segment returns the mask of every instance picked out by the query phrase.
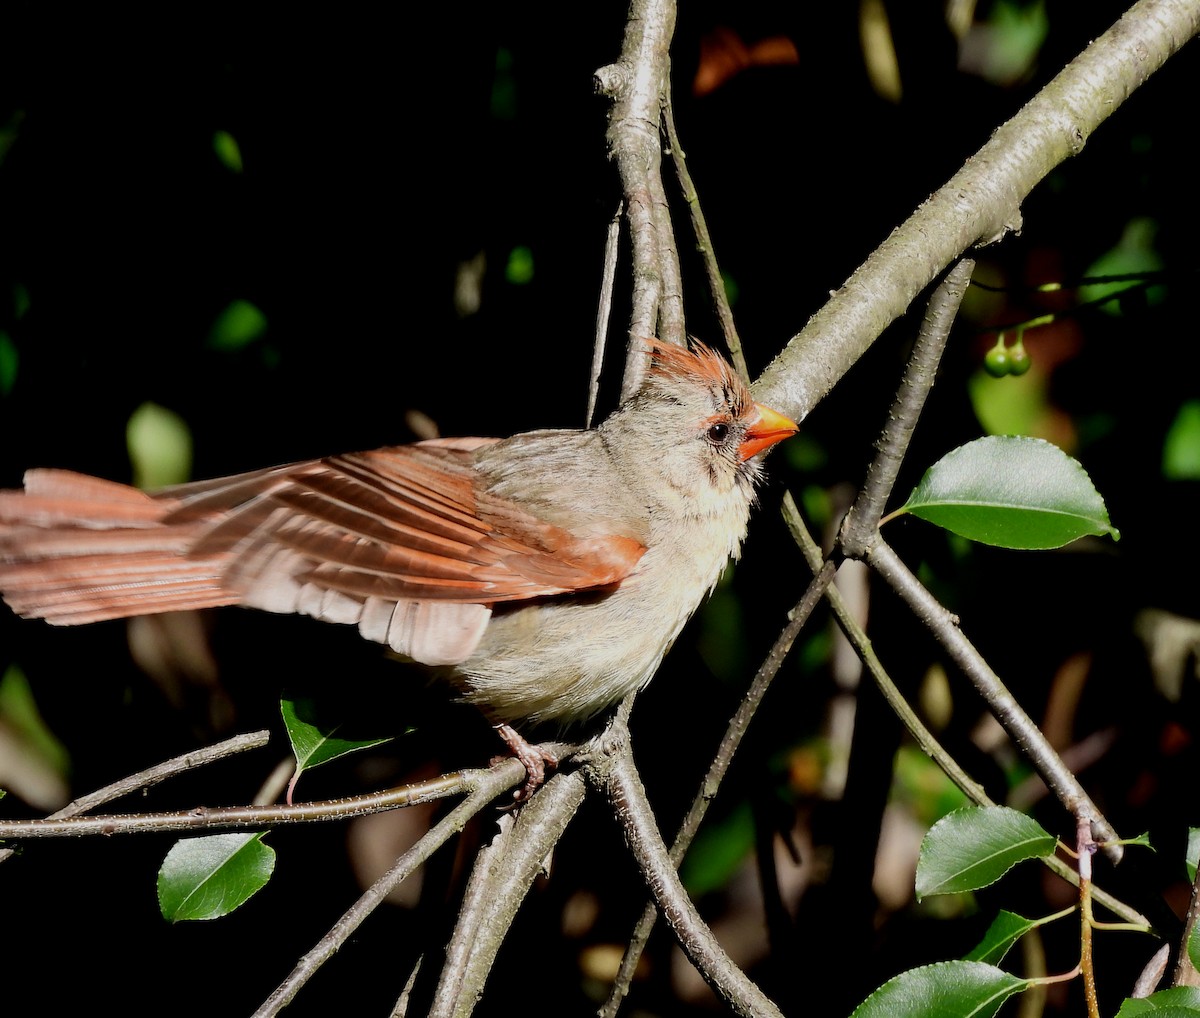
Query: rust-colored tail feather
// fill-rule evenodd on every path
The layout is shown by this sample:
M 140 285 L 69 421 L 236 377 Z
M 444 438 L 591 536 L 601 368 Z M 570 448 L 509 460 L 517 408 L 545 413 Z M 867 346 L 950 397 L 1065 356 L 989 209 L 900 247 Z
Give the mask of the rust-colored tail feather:
M 222 586 L 223 556 L 184 557 L 196 535 L 198 524 L 163 522 L 178 506 L 176 498 L 155 498 L 131 487 L 64 470 L 42 469 L 27 472 L 24 491 L 0 491 L 0 585 L 7 603 L 19 614 L 65 626 L 143 614 L 235 604 L 240 600 L 238 594 Z

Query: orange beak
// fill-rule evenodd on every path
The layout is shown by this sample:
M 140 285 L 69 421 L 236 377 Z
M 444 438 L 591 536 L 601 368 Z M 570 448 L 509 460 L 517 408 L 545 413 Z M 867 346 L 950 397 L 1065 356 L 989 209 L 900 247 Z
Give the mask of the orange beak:
M 755 403 L 750 421 L 743 440 L 739 447 L 739 460 L 744 461 L 796 433 L 799 425 L 763 404 Z

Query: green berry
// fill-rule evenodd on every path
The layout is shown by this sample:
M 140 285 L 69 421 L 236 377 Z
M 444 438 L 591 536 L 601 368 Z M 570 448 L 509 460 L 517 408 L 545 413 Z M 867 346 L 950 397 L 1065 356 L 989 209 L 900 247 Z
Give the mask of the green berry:
M 1019 336 L 1013 346 L 1008 349 L 1009 373 L 1015 376 L 1024 375 L 1030 368 L 1032 361 L 1023 344 L 1023 338 Z
M 998 338 L 996 344 L 984 356 L 984 369 L 995 378 L 1001 378 L 1013 371 L 1010 359 L 1010 352 L 1005 345 L 1003 333 Z

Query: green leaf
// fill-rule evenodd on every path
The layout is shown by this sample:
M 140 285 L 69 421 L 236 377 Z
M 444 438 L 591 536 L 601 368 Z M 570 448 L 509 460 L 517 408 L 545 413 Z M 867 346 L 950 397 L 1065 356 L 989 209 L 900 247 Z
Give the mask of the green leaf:
M 1188 957 L 1194 969 L 1200 973 L 1200 924 L 1197 924 L 1193 929 L 1188 941 L 1187 949 Z
M 1153 219 L 1146 217 L 1136 217 L 1128 221 L 1117 244 L 1089 266 L 1083 274 L 1088 277 L 1146 275 L 1160 271 L 1165 263 L 1155 249 L 1157 225 Z M 1137 285 L 1135 280 L 1119 279 L 1111 282 L 1101 282 L 1080 287 L 1079 300 L 1089 303 L 1117 295 Z M 1165 289 L 1161 284 L 1144 288 L 1144 301 L 1152 305 L 1160 303 L 1165 295 Z M 1123 314 L 1120 300 L 1113 299 L 1098 306 L 1106 313 L 1116 316 Z
M 1029 982 L 990 965 L 972 961 L 951 961 L 927 966 L 907 971 L 887 982 L 868 997 L 853 1013 L 852 1018 L 990 1018 L 1008 997 L 1027 988 Z
M 505 270 L 505 277 L 508 282 L 515 285 L 525 285 L 532 282 L 535 269 L 533 251 L 527 246 L 517 246 L 510 251 Z
M 310 769 L 348 754 L 389 742 L 392 737 L 364 739 L 347 739 L 336 736 L 342 722 L 319 717 L 315 702 L 307 698 L 293 700 L 285 699 L 280 702 L 281 714 L 296 758 L 298 771 Z
M 182 417 L 170 410 L 152 402 L 146 402 L 136 409 L 127 422 L 126 439 L 135 487 L 153 489 L 183 482 L 190 478 L 193 455 L 193 444 L 190 430 Z
M 992 884 L 1017 862 L 1049 855 L 1054 851 L 1056 839 L 1031 818 L 1011 808 L 997 807 L 967 807 L 945 816 L 927 832 L 921 846 L 916 879 L 917 897 L 974 890 Z
M 1169 480 L 1200 480 L 1200 400 L 1189 400 L 1182 405 L 1168 431 L 1164 443 L 1162 468 L 1163 476 Z
M 1200 1014 L 1200 988 L 1184 986 L 1168 989 L 1152 994 L 1149 997 L 1125 1000 L 1115 1018 L 1132 1018 L 1151 1013 L 1157 1018 L 1197 1018 Z
M 1011 912 L 1001 910 L 986 932 L 979 944 L 965 956 L 965 960 L 998 964 L 1017 940 L 1030 930 L 1035 928 L 1041 924 L 1041 920 L 1030 920 Z
M 158 875 L 157 887 L 160 912 L 169 921 L 212 919 L 221 917 L 236 909 L 266 884 L 275 868 L 275 852 L 261 841 L 262 832 L 249 834 L 225 834 L 181 840 L 172 847 L 165 858 Z
M 223 130 L 219 130 L 213 133 L 212 144 L 213 150 L 218 159 L 226 168 L 235 173 L 241 173 L 243 169 L 243 162 L 240 147 L 232 134 Z
M 992 436 L 981 438 L 950 452 L 931 467 L 898 512 L 908 512 L 971 540 L 1012 549 L 1046 549 L 1059 547 L 1087 534 L 1108 534 L 1119 540 L 1119 533 L 1112 527 L 1103 501 L 1080 464 L 1051 443 L 1035 438 Z
M 210 331 L 208 345 L 212 348 L 220 350 L 234 350 L 243 348 L 261 337 L 267 331 L 267 319 L 264 313 L 250 301 L 238 299 L 231 302 L 217 317 Z
M 973 373 L 967 383 L 968 392 L 974 412 L 984 431 L 992 435 L 1036 435 L 1044 432 L 1049 412 L 1049 387 L 1047 372 L 1036 367 L 1020 377 L 994 378 L 981 368 Z
M 1185 857 L 1186 866 L 1189 880 L 1194 882 L 1196 878 L 1197 868 L 1200 863 L 1200 828 L 1189 828 Z
M 16 382 L 19 364 L 19 352 L 13 340 L 6 331 L 0 329 L 0 395 L 6 395 L 10 394 Z

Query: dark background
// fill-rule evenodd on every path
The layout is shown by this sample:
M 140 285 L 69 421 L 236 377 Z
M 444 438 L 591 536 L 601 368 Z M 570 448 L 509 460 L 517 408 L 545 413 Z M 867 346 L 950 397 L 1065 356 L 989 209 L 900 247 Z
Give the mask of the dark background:
M 412 439 L 405 412 L 428 413 L 446 434 L 494 434 L 582 424 L 604 235 L 619 193 L 605 150 L 606 102 L 592 93 L 592 71 L 618 56 L 623 25 L 621 5 L 460 5 L 388 15 L 366 7 L 317 13 L 222 3 L 148 13 L 16 4 L 0 15 L 0 324 L 18 358 L 0 397 L 0 486 L 15 487 L 27 466 L 62 466 L 127 481 L 126 420 L 146 400 L 178 412 L 192 429 L 195 478 Z M 1120 4 L 1047 4 L 1048 34 L 1028 75 L 1001 86 L 961 70 L 938 3 L 888 4 L 905 92 L 895 104 L 870 89 L 858 43 L 857 5 L 683 4 L 673 50 L 676 120 L 723 268 L 736 285 L 735 311 L 752 371 L 760 370 L 878 242 L 1121 10 Z M 1195 481 L 1165 481 L 1159 465 L 1164 434 L 1183 400 L 1197 397 L 1193 311 L 1176 285 L 1161 303 L 1081 316 L 1026 338 L 1033 357 L 1050 366 L 1049 400 L 1123 532 L 1122 541 L 1041 556 L 959 547 L 919 522 L 892 524 L 892 540 L 963 618 L 966 630 L 1039 721 L 1064 660 L 1086 655 L 1088 684 L 1059 726 L 1073 738 L 1105 730 L 1115 742 L 1084 780 L 1126 835 L 1150 829 L 1161 852 L 1129 866 L 1129 894 L 1140 909 L 1180 902 L 1182 836 L 1195 814 L 1195 676 L 1178 704 L 1157 696 L 1132 620 L 1147 605 L 1195 618 Z M 418 731 L 376 756 L 305 777 L 303 796 L 341 795 L 412 777 L 421 766 L 482 764 L 494 749 L 483 726 L 341 628 L 228 609 L 206 617 L 221 684 L 160 686 L 131 663 L 122 623 L 72 631 L 0 617 L 0 667 L 21 666 L 48 726 L 67 747 L 74 795 L 231 732 L 273 726 L 281 689 L 326 691 Z M 35 844 L 0 869 L 6 937 L 0 994 L 65 1006 L 102 996 L 129 1014 L 249 1014 L 358 893 L 341 824 L 273 833 L 277 878 L 242 910 L 219 922 L 168 926 L 157 916 L 153 876 L 171 837 Z M 869 890 L 876 835 L 899 735 L 868 691 L 862 698 L 851 785 L 844 800 L 824 802 L 801 777 L 832 689 L 821 619 L 802 654 L 788 665 L 714 812 L 719 830 L 749 802 L 758 829 L 803 828 L 828 867 L 793 908 L 796 922 L 753 973 L 789 1013 L 842 1014 L 903 966 L 964 954 L 998 908 L 1049 912 L 1037 872 L 1019 874 L 952 921 L 880 907 Z M 860 480 L 913 328 L 901 321 L 806 422 L 804 440 L 771 459 L 771 479 L 735 580 L 695 621 L 637 708 L 637 752 L 665 829 L 671 829 L 743 687 L 807 578 L 775 511 L 784 487 L 833 500 Z M 992 280 L 1015 285 L 1078 278 L 1140 216 L 1157 224 L 1155 249 L 1175 280 L 1191 280 L 1197 211 L 1187 129 L 1199 72 L 1194 46 L 1172 61 L 1024 204 L 1025 229 L 982 260 Z M 589 803 L 520 918 L 479 1013 L 590 1014 L 584 949 L 625 939 L 643 894 L 604 810 Z M 431 895 L 424 910 L 387 909 L 371 919 L 287 1013 L 385 1013 L 418 952 L 443 946 L 452 907 Z M 993 338 L 971 330 L 1069 305 L 1016 295 L 977 311 L 953 342 L 901 489 L 942 452 L 979 434 L 966 386 Z M 170 784 L 127 809 L 244 802 L 283 751 L 277 748 Z M 871 634 L 885 662 L 912 690 L 939 655 L 884 592 L 873 601 Z M 690 87 L 721 30 L 745 41 L 791 40 L 795 61 L 746 69 L 700 97 Z M 979 705 L 952 673 L 955 721 L 945 738 L 999 795 L 1015 778 L 967 742 Z M 636 1001 L 645 1014 L 703 1013 L 670 985 L 668 938 L 658 938 Z M 1103 939 L 1105 1009 L 1112 1012 L 1154 944 Z M 235 299 L 253 301 L 269 323 L 263 337 L 232 351 L 208 341 L 215 318 Z M 681 219 L 690 333 L 720 341 Z M 461 264 L 484 256 L 479 309 L 457 313 L 453 287 Z M 1046 936 L 1051 972 L 1073 966 L 1072 924 Z M 245 170 L 232 173 L 212 152 L 215 130 L 237 138 Z M 515 247 L 532 253 L 533 279 L 512 283 L 504 272 Z M 711 920 L 746 909 L 733 892 L 702 899 Z M 565 906 L 603 902 L 591 920 L 563 928 Z M 1066 816 L 1044 801 L 1037 813 L 1049 830 L 1069 834 Z M 10 796 L 7 813 L 33 812 Z M 618 293 L 618 335 L 628 298 Z

